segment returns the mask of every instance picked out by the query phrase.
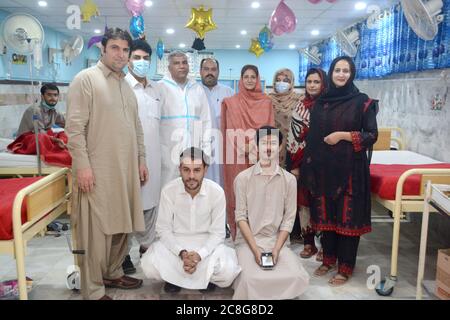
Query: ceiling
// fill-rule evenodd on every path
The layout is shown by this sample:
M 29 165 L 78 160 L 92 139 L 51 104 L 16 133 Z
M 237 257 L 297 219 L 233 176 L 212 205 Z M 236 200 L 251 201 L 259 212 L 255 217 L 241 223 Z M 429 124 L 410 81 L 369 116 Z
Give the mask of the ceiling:
M 147 39 L 153 46 L 160 36 L 164 42 L 166 49 L 178 47 L 180 43 L 185 43 L 186 47 L 190 47 L 195 37 L 195 33 L 190 29 L 184 27 L 189 20 L 192 7 L 204 6 L 213 9 L 213 21 L 217 24 L 217 29 L 206 34 L 205 43 L 207 49 L 235 49 L 238 44 L 243 50 L 247 50 L 250 45 L 251 38 L 257 37 L 260 30 L 269 20 L 272 13 L 279 2 L 278 0 L 259 0 L 260 6 L 257 10 L 251 7 L 252 0 L 153 0 L 153 6 L 145 8 L 143 15 L 145 23 Z M 354 6 L 357 0 L 337 0 L 333 3 L 323 0 L 317 4 L 312 4 L 307 0 L 285 0 L 286 4 L 293 10 L 297 18 L 297 26 L 295 32 L 274 37 L 274 49 L 288 49 L 289 44 L 295 44 L 297 48 L 306 46 L 314 42 L 330 37 L 338 30 L 359 21 L 368 16 L 367 9 L 359 11 L 355 10 Z M 82 5 L 85 0 L 47 0 L 48 7 L 38 7 L 38 0 L 0 0 L 0 9 L 9 12 L 19 12 L 28 13 L 36 17 L 43 25 L 69 35 L 81 34 L 85 39 L 95 35 L 93 30 L 98 29 L 104 30 L 105 20 L 108 26 L 114 26 L 128 29 L 131 16 L 125 6 L 125 0 L 94 0 L 100 10 L 100 16 L 92 18 L 90 23 L 81 23 L 81 30 L 68 30 L 66 26 L 67 14 L 66 9 L 70 4 Z M 387 8 L 397 0 L 365 0 L 369 6 L 375 4 L 382 8 Z M 313 29 L 318 29 L 321 33 L 317 36 L 310 35 Z M 176 32 L 171 35 L 166 33 L 166 28 L 173 28 Z M 248 35 L 241 35 L 241 30 L 246 30 Z

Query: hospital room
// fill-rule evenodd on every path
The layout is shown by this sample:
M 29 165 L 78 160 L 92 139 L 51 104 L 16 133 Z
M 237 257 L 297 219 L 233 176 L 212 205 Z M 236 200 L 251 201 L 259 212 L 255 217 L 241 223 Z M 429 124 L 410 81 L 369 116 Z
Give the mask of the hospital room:
M 0 0 L 0 300 L 172 300 L 170 307 L 174 314 L 192 314 L 196 301 L 213 300 L 229 306 L 224 314 L 284 314 L 285 310 L 276 307 L 275 300 L 289 300 L 292 308 L 301 300 L 412 300 L 450 301 L 450 0 Z M 253 310 L 246 300 L 261 300 Z

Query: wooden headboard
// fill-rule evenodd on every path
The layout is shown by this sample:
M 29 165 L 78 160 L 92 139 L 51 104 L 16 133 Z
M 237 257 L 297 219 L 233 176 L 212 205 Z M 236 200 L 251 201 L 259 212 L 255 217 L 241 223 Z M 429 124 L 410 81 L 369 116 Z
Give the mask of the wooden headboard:
M 393 127 L 386 127 L 384 128 L 378 128 L 378 137 L 377 142 L 373 145 L 373 150 L 391 150 L 392 141 L 397 145 L 399 150 L 405 150 L 404 134 L 402 129 Z

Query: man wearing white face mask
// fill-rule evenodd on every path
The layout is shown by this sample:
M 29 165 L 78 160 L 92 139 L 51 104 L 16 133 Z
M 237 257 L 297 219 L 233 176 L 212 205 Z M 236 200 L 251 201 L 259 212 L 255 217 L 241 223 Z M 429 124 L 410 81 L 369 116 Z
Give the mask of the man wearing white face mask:
M 288 69 L 281 69 L 276 72 L 273 80 L 274 92 L 269 95 L 272 100 L 272 104 L 274 109 L 275 121 L 275 126 L 280 130 L 283 135 L 283 139 L 280 150 L 279 156 L 279 163 L 282 168 L 285 168 L 286 148 L 286 138 L 288 134 L 291 122 L 292 110 L 298 105 L 301 96 L 294 91 L 294 75 L 292 71 Z
M 161 154 L 159 133 L 160 111 L 160 103 L 161 99 L 159 85 L 155 82 L 147 79 L 150 69 L 150 62 L 152 51 L 151 47 L 145 40 L 134 40 L 130 49 L 131 53 L 128 65 L 128 73 L 125 78 L 135 93 L 138 103 L 139 116 L 143 129 L 145 150 L 147 155 L 147 166 L 149 170 L 150 177 L 148 183 L 141 187 L 141 192 L 145 224 L 145 231 L 133 234 L 140 245 L 139 253 L 143 254 L 155 239 L 156 234 L 155 227 L 157 215 L 157 208 L 159 203 L 160 189 Z M 132 263 L 129 254 L 122 265 L 124 273 L 134 273 L 136 269 Z M 131 246 L 131 237 L 129 237 L 129 249 Z

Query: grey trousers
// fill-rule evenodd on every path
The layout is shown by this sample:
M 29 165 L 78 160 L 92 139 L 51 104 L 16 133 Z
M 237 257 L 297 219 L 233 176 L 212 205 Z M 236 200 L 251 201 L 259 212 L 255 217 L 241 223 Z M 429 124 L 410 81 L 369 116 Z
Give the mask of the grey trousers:
M 132 244 L 132 236 L 134 236 L 140 245 L 147 248 L 153 243 L 156 237 L 156 230 L 157 211 L 158 207 L 156 206 L 152 208 L 143 212 L 144 216 L 145 227 L 145 231 L 141 232 L 136 232 L 132 233 L 128 239 L 128 247 L 130 251 Z

